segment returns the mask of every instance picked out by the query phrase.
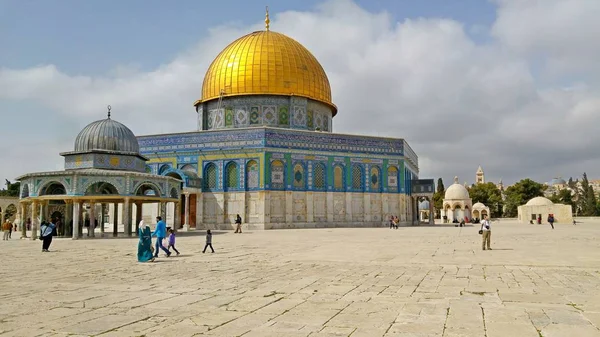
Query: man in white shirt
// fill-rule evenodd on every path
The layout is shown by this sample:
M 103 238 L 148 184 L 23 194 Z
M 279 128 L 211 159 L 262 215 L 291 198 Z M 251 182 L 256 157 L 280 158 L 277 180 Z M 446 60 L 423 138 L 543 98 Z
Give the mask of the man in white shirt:
M 482 222 L 482 228 L 481 226 L 482 234 L 482 249 L 486 251 L 486 241 L 487 243 L 487 250 L 491 250 L 490 246 L 491 238 L 491 224 L 486 215 L 484 215 Z

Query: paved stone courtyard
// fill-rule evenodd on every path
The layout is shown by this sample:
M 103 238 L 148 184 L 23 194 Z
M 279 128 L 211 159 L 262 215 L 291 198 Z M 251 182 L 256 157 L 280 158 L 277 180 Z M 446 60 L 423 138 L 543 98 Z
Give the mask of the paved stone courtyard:
M 201 254 L 205 237 L 182 232 L 176 244 L 183 255 L 145 264 L 136 263 L 137 239 L 54 240 L 50 253 L 41 253 L 41 241 L 14 240 L 0 242 L 2 259 L 0 297 L 0 336 L 178 336 L 261 336 L 350 336 L 354 337 L 397 336 L 476 336 L 501 337 L 600 336 L 600 223 L 585 223 L 575 226 L 557 224 L 555 231 L 546 225 L 525 225 L 503 220 L 493 223 L 492 251 L 481 251 L 478 227 L 404 227 L 394 231 L 386 228 L 290 230 L 245 232 L 241 235 L 230 232 L 216 232 L 213 237 L 216 254 Z

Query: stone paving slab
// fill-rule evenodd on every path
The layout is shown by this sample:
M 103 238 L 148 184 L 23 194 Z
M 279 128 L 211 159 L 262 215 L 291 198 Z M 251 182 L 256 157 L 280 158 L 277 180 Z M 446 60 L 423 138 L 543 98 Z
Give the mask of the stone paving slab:
M 104 337 L 149 336 L 281 336 L 300 337 L 349 336 L 354 337 L 499 336 L 600 336 L 600 223 L 587 222 L 576 226 L 557 224 L 555 231 L 546 226 L 525 225 L 503 220 L 493 223 L 492 251 L 481 251 L 477 227 L 404 227 L 398 230 L 364 228 L 358 229 L 312 229 L 246 232 L 240 235 L 229 232 L 215 232 L 213 238 L 216 254 L 202 254 L 203 232 L 182 234 L 176 243 L 182 255 L 170 258 L 160 257 L 156 263 L 136 263 L 137 239 L 54 240 L 50 253 L 41 253 L 40 241 L 18 240 L 16 234 L 11 241 L 1 243 L 0 336 L 100 336 Z

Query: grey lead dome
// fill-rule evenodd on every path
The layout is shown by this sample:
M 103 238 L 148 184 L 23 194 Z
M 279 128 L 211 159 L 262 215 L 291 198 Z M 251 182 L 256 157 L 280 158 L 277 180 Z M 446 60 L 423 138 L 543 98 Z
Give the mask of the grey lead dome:
M 88 125 L 80 132 L 75 141 L 75 146 L 74 150 L 77 152 L 85 152 L 94 150 L 117 151 L 115 152 L 139 153 L 139 145 L 136 136 L 129 128 L 122 124 L 109 118 L 97 121 Z

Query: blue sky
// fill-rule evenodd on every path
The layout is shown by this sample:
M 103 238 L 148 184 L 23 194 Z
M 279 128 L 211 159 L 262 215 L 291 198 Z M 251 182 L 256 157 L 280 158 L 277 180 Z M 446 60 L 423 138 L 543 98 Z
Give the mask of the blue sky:
M 461 181 L 473 181 L 477 166 L 482 165 L 489 180 L 509 183 L 528 177 L 544 182 L 557 176 L 576 177 L 586 170 L 591 178 L 600 176 L 600 134 L 595 130 L 600 120 L 600 44 L 600 20 L 596 20 L 600 7 L 599 0 L 342 0 L 264 1 L 133 0 L 121 1 L 77 0 L 0 0 L 0 112 L 3 116 L 0 149 L 5 164 L 0 167 L 0 182 L 30 171 L 62 170 L 62 159 L 57 153 L 70 150 L 77 134 L 87 123 L 104 117 L 106 104 L 113 105 L 113 118 L 127 124 L 137 135 L 192 131 L 197 122 L 192 102 L 199 99 L 204 73 L 218 52 L 234 39 L 258 28 L 264 19 L 264 6 L 269 5 L 273 30 L 284 33 L 304 44 L 321 62 L 330 80 L 334 102 L 340 110 L 333 123 L 334 132 L 405 138 L 420 157 L 421 177 L 443 177 L 449 183 L 456 174 Z
M 265 2 L 252 0 L 246 1 L 223 0 L 215 1 L 181 0 L 174 1 L 156 0 L 101 1 L 93 0 L 0 0 L 0 41 L 3 51 L 0 55 L 0 66 L 12 68 L 26 68 L 44 64 L 54 64 L 67 74 L 105 74 L 119 65 L 135 66 L 142 71 L 148 71 L 168 61 L 203 38 L 211 27 L 229 24 L 244 26 L 255 23 L 264 17 L 264 5 L 269 5 L 270 10 L 275 16 L 279 12 L 293 10 L 301 11 L 314 9 L 321 1 L 314 0 Z M 486 0 L 462 0 L 458 1 L 438 0 L 363 0 L 355 2 L 370 12 L 388 12 L 395 21 L 402 21 L 406 18 L 428 17 L 449 18 L 462 22 L 467 26 L 489 26 L 495 18 L 495 6 Z

